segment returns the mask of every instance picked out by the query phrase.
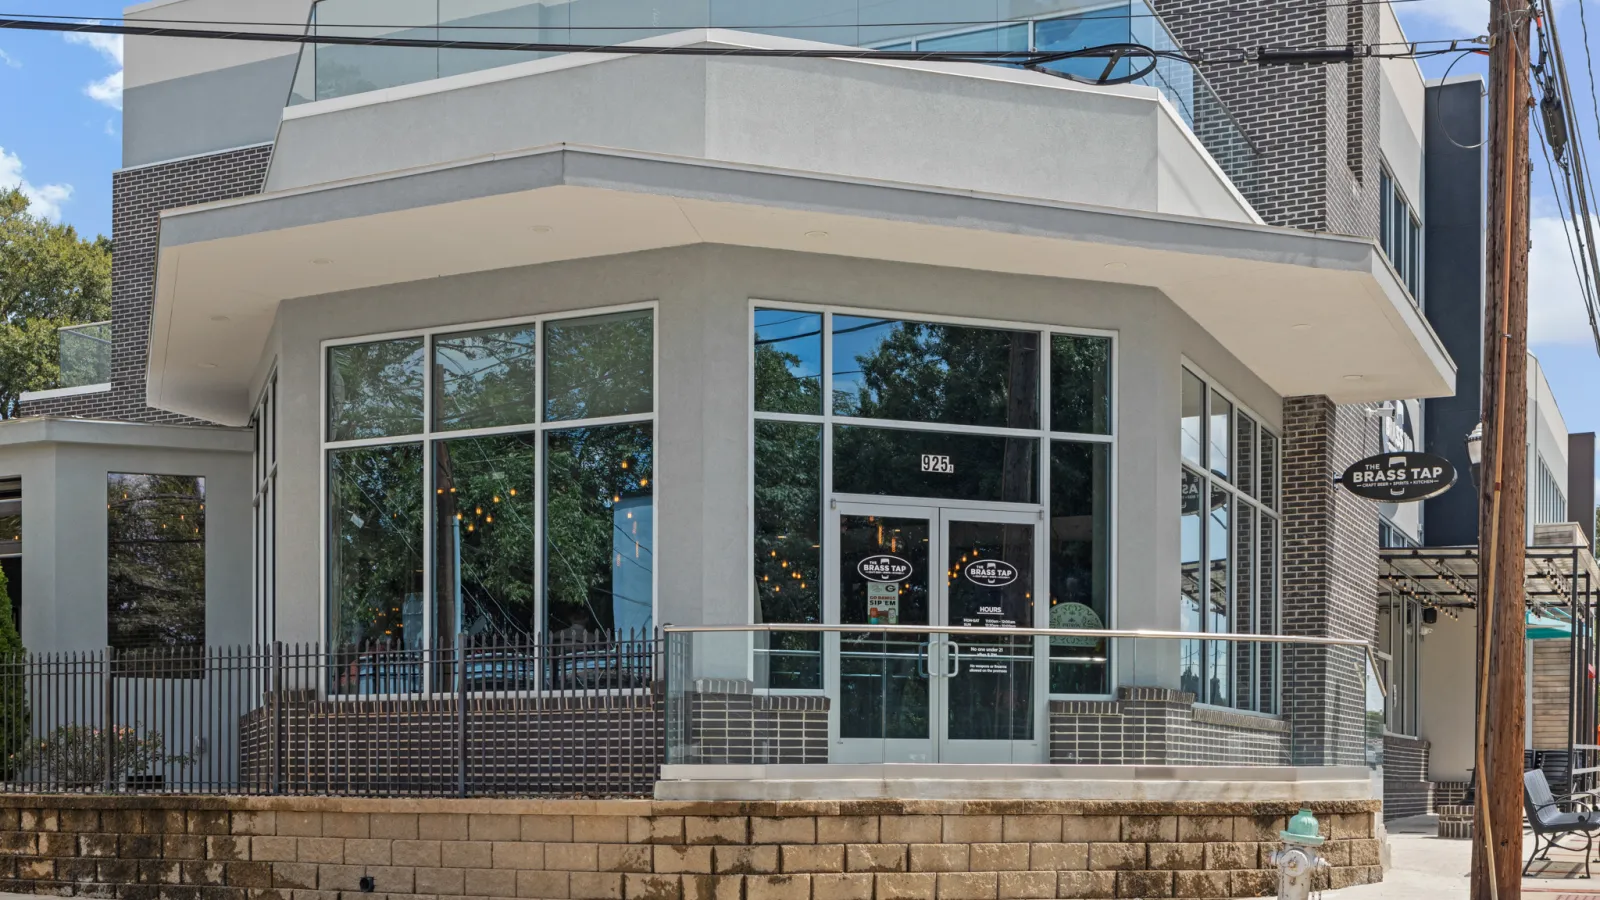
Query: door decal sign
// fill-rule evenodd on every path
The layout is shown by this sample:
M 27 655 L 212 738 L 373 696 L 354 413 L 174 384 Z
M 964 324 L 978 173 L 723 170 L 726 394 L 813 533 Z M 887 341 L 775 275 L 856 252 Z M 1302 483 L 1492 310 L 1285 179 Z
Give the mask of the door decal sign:
M 902 582 L 909 578 L 912 572 L 912 565 L 902 558 L 885 554 L 867 556 L 859 562 L 857 568 L 860 575 L 869 582 L 888 583 Z
M 968 564 L 963 571 L 967 580 L 984 587 L 998 587 L 1010 584 L 1018 579 L 1019 573 L 1016 567 L 1004 561 L 992 559 L 978 559 Z

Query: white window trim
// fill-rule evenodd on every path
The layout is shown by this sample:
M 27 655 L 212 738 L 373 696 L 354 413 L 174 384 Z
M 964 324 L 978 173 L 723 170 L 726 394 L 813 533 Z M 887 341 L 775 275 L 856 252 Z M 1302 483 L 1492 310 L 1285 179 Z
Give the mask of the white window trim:
M 329 507 L 328 463 L 330 451 L 371 446 L 418 444 L 422 445 L 423 541 L 424 653 L 432 652 L 434 633 L 434 531 L 429 513 L 433 488 L 432 445 L 437 441 L 509 433 L 539 433 L 537 460 L 535 543 L 541 553 L 535 587 L 536 640 L 546 640 L 543 554 L 545 494 L 543 435 L 547 432 L 611 424 L 650 424 L 652 428 L 652 465 L 660 470 L 659 410 L 661 405 L 659 301 L 592 307 L 545 314 L 467 322 L 323 340 L 319 345 L 319 542 L 319 634 L 324 652 L 334 650 L 330 636 Z M 652 408 L 649 414 L 570 420 L 544 421 L 544 330 L 547 323 L 641 311 L 652 312 Z M 538 376 L 539 397 L 533 422 L 515 426 L 437 431 L 433 428 L 432 354 L 434 337 L 530 324 L 538 326 L 539 353 Z M 377 439 L 330 441 L 328 431 L 329 351 L 336 347 L 423 337 L 423 431 Z M 659 566 L 651 565 L 652 625 L 659 625 Z M 652 555 L 660 559 L 662 531 L 654 529 Z M 426 689 L 402 696 L 427 696 L 434 693 Z M 657 503 L 655 523 L 659 526 L 659 507 Z
M 833 501 L 944 507 L 1022 510 L 1039 513 L 1046 527 L 1045 539 L 1048 543 L 1051 441 L 1109 444 L 1110 448 L 1109 547 L 1106 629 L 1118 628 L 1118 453 L 1117 436 L 1120 431 L 1120 335 L 1119 331 L 831 304 L 813 304 L 751 298 L 747 305 L 745 344 L 747 434 L 746 438 L 748 518 L 744 552 L 746 559 L 747 621 L 756 622 L 755 558 L 755 421 L 774 421 L 813 424 L 822 427 L 819 527 L 826 533 L 828 508 Z M 1040 334 L 1040 428 L 1034 429 L 940 424 L 837 416 L 832 411 L 833 379 L 829 342 L 834 314 L 1034 332 Z M 832 434 L 834 424 L 862 424 L 885 428 L 1039 439 L 1038 468 L 1039 503 L 1025 504 L 844 494 L 833 491 Z M 755 410 L 755 370 L 752 344 L 757 309 L 794 311 L 822 315 L 821 414 L 762 413 Z M 1109 338 L 1111 343 L 1111 390 L 1110 435 L 1050 431 L 1051 336 L 1057 334 Z M 1115 697 L 1117 664 L 1114 647 L 1108 649 L 1106 694 L 1043 694 L 1047 699 L 1103 700 Z M 784 695 L 821 695 L 824 690 L 759 691 Z M 1048 549 L 1045 545 L 1039 552 L 1048 579 Z

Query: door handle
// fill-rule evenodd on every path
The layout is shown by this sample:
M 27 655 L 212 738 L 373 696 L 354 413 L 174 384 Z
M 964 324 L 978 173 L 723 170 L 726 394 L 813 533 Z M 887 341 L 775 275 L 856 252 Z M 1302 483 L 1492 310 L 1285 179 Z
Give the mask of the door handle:
M 945 645 L 949 647 L 947 658 L 948 669 L 943 676 L 949 678 L 954 677 L 959 674 L 960 666 L 961 646 L 956 642 L 952 640 Z
M 918 651 L 917 670 L 919 677 L 928 678 L 930 674 L 927 664 L 930 642 L 924 642 L 918 645 Z

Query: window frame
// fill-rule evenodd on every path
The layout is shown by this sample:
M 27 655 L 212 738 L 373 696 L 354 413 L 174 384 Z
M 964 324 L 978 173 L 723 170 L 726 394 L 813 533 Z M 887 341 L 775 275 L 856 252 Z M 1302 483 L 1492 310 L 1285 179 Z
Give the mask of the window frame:
M 1231 633 L 1238 632 L 1238 573 L 1237 534 L 1241 513 L 1248 507 L 1254 516 L 1253 543 L 1255 578 L 1253 597 L 1259 603 L 1261 551 L 1269 522 L 1274 533 L 1275 550 L 1271 578 L 1274 603 L 1270 635 L 1283 633 L 1283 602 L 1282 579 L 1284 550 L 1283 531 L 1283 434 L 1187 356 L 1181 356 L 1177 384 L 1180 399 L 1185 372 L 1201 381 L 1200 445 L 1203 459 L 1192 462 L 1182 454 L 1182 416 L 1181 407 L 1176 437 L 1179 462 L 1179 490 L 1185 473 L 1201 479 L 1201 514 L 1199 562 L 1203 572 L 1210 573 L 1210 496 L 1219 487 L 1230 496 L 1228 551 L 1228 615 Z M 1237 417 L 1243 413 L 1255 422 L 1254 447 L 1251 458 L 1257 471 L 1250 477 L 1258 495 L 1263 492 L 1258 481 L 1264 460 L 1262 456 L 1262 435 L 1269 435 L 1276 440 L 1276 454 L 1271 463 L 1275 507 L 1269 506 L 1235 483 L 1238 473 Z M 1209 457 L 1213 392 L 1232 405 L 1228 435 L 1230 462 L 1230 477 L 1214 474 Z M 1196 696 L 1196 704 L 1245 714 L 1278 717 L 1281 713 L 1283 653 L 1273 652 L 1273 710 L 1267 711 L 1241 707 L 1235 697 L 1227 705 L 1213 704 L 1207 696 Z M 1201 596 L 1201 635 L 1206 633 L 1208 596 Z M 1252 696 L 1260 698 L 1261 678 L 1259 669 L 1252 675 Z M 1203 637 L 1195 639 L 1202 647 L 1200 655 L 1203 667 L 1209 657 Z M 1201 686 L 1208 684 L 1208 676 L 1202 667 Z M 1201 583 L 1209 586 L 1209 574 Z M 1178 564 L 1181 568 L 1183 562 L 1180 550 Z M 1181 503 L 1178 520 L 1182 521 Z
M 251 423 L 255 432 L 253 468 L 252 516 L 253 536 L 253 637 L 257 645 L 275 644 L 277 637 L 277 559 L 276 548 L 278 445 L 277 365 L 274 361 L 257 400 Z
M 758 420 L 818 425 L 822 431 L 819 513 L 823 541 L 819 558 L 826 564 L 828 511 L 834 503 L 905 504 L 929 507 L 1024 511 L 1040 515 L 1046 543 L 1049 533 L 1051 449 L 1054 442 L 1102 443 L 1110 446 L 1108 549 L 1107 629 L 1118 628 L 1118 492 L 1121 372 L 1120 331 L 1101 329 L 825 303 L 768 300 L 753 296 L 747 301 L 743 347 L 747 394 L 745 403 L 747 476 L 744 488 L 748 504 L 744 545 L 745 621 L 755 622 L 759 599 L 753 550 L 757 534 L 755 495 L 755 433 Z M 841 416 L 833 412 L 832 320 L 835 315 L 877 317 L 900 321 L 1031 332 L 1040 335 L 1039 427 L 1030 429 L 995 426 L 976 426 Z M 1033 438 L 1039 442 L 1035 460 L 1039 500 L 1035 503 L 1020 503 L 897 497 L 837 493 L 833 485 L 833 431 L 836 424 L 922 431 Z M 817 415 L 757 411 L 753 344 L 757 310 L 784 310 L 821 316 L 821 411 Z M 1051 431 L 1052 338 L 1056 335 L 1104 338 L 1110 341 L 1110 410 L 1107 434 Z M 1107 692 L 1100 694 L 1044 694 L 1049 699 L 1107 699 L 1116 696 L 1115 641 L 1108 641 Z M 757 693 L 780 695 L 823 695 L 824 689 L 757 689 Z M 820 619 L 828 619 L 828 585 L 822 583 Z M 1048 580 L 1049 547 L 1037 548 Z M 1048 668 L 1042 672 L 1048 685 Z
M 660 301 L 647 301 L 486 320 L 478 320 L 322 340 L 319 344 L 319 459 L 319 636 L 323 647 L 332 650 L 331 602 L 329 469 L 332 451 L 404 444 L 419 444 L 422 450 L 423 568 L 423 654 L 436 651 L 435 540 L 432 501 L 437 442 L 512 434 L 537 434 L 534 542 L 540 553 L 534 590 L 535 640 L 548 641 L 544 534 L 546 510 L 546 433 L 617 424 L 650 424 L 652 460 L 659 466 L 660 356 Z M 648 310 L 652 318 L 651 411 L 646 413 L 579 419 L 547 420 L 545 406 L 546 323 L 624 314 Z M 522 424 L 451 430 L 435 427 L 432 371 L 435 337 L 533 324 L 538 329 L 537 398 L 531 421 Z M 330 351 L 339 347 L 421 337 L 423 341 L 422 431 L 410 434 L 339 441 L 330 441 L 329 402 Z M 659 566 L 651 565 L 651 621 L 659 625 Z M 658 528 L 652 538 L 652 555 L 661 555 Z M 437 693 L 439 689 L 425 681 L 421 695 Z M 429 680 L 433 666 L 423 666 Z

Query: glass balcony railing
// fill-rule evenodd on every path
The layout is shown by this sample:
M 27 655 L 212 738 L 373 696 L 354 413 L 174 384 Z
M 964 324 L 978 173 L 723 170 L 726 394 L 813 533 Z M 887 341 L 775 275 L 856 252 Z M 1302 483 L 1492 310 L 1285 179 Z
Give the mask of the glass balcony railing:
M 60 372 L 60 388 L 71 388 L 110 383 L 111 378 L 111 353 L 112 325 L 107 321 L 62 328 L 58 330 L 58 341 Z
M 1145 0 L 1106 3 L 1102 0 L 767 0 L 572 0 L 562 3 L 515 0 L 317 0 L 308 23 L 308 34 L 347 37 L 591 45 L 617 44 L 692 28 L 712 27 L 884 50 L 994 51 L 1066 51 L 1114 43 L 1137 43 L 1158 50 L 1182 49 Z M 296 105 L 518 63 L 552 55 L 545 52 L 310 43 L 303 46 L 289 104 Z M 1139 81 L 1161 92 L 1237 187 L 1249 197 L 1258 177 L 1257 152 L 1213 89 L 1191 65 L 1166 58 Z M 1105 58 L 1066 60 L 1046 67 L 1081 77 L 1098 78 L 1106 67 Z M 1142 62 L 1123 60 L 1112 71 L 1120 76 L 1144 67 Z
M 756 625 L 748 626 L 666 626 L 667 761 L 670 765 L 948 763 L 1215 766 L 1376 767 L 1382 765 L 1384 699 L 1369 645 L 1364 641 L 1171 632 L 894 625 Z

